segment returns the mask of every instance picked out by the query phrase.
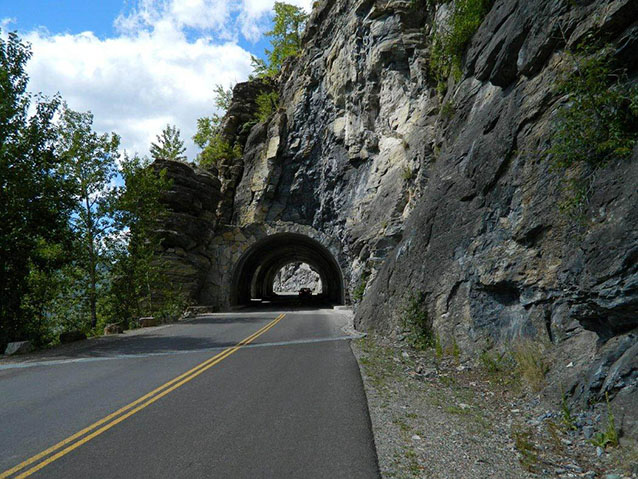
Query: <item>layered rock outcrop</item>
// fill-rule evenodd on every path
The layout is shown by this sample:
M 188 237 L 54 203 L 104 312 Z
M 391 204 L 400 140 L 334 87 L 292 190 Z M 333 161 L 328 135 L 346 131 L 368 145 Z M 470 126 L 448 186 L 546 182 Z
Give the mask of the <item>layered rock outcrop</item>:
M 279 80 L 280 108 L 267 122 L 253 125 L 248 134 L 236 125 L 226 133 L 245 147 L 243 157 L 220 165 L 222 205 L 206 234 L 184 234 L 194 242 L 172 245 L 188 252 L 188 279 L 207 275 L 199 253 L 207 248 L 210 257 L 216 220 L 238 229 L 294 223 L 335 244 L 348 293 L 364 291 L 362 302 L 356 305 L 356 326 L 392 335 L 400 329 L 402 305 L 411 294 L 422 294 L 433 328 L 444 342 L 457 344 L 466 356 L 525 337 L 544 343 L 552 366 L 548 380 L 554 392 L 564 388 L 583 404 L 611 395 L 626 434 L 637 436 L 638 391 L 637 337 L 638 313 L 638 150 L 631 160 L 617 162 L 600 171 L 594 181 L 584 224 L 573 221 L 557 209 L 562 197 L 561 175 L 552 170 L 546 151 L 556 112 L 566 102 L 553 87 L 570 63 L 565 51 L 592 35 L 611 45 L 632 79 L 638 72 L 638 3 L 632 0 L 588 1 L 496 0 L 466 49 L 459 80 L 450 79 L 442 97 L 428 68 L 433 20 L 447 17 L 451 4 L 401 0 L 326 0 L 316 2 L 305 33 L 303 53 L 286 65 Z M 251 112 L 255 89 L 240 83 L 230 112 Z M 195 216 L 213 211 L 202 207 Z

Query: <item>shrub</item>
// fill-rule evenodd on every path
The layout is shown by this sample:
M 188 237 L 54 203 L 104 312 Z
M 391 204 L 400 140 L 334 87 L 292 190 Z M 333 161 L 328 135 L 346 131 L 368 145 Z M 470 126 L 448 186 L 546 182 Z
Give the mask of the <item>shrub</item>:
M 403 167 L 401 172 L 401 176 L 403 180 L 407 182 L 412 180 L 415 178 L 415 174 L 414 170 L 408 167 Z
M 363 298 L 369 277 L 369 273 L 363 272 L 360 278 L 359 284 L 354 289 L 352 295 L 354 301 L 360 302 Z
M 455 112 L 455 106 L 453 102 L 452 101 L 448 101 L 443 104 L 441 108 L 440 113 L 441 118 L 445 119 L 446 120 L 451 119 Z
M 615 418 L 610 407 L 608 394 L 606 392 L 607 414 L 607 422 L 605 430 L 597 433 L 594 436 L 590 441 L 591 444 L 598 447 L 605 448 L 608 446 L 615 447 L 619 444 L 618 432 L 615 426 Z
M 279 107 L 279 97 L 278 93 L 273 91 L 274 92 L 263 92 L 258 95 L 256 99 L 257 108 L 256 119 L 260 122 L 266 122 Z
M 407 334 L 406 338 L 411 346 L 417 349 L 424 349 L 436 346 L 436 337 L 433 331 L 431 322 L 427 311 L 426 294 L 422 292 L 410 294 L 401 311 L 401 318 L 402 326 Z
M 512 435 L 514 439 L 515 447 L 520 455 L 520 463 L 528 471 L 532 472 L 539 461 L 539 451 L 536 445 L 532 441 L 533 434 L 531 430 L 528 430 L 521 427 L 515 427 L 512 431 Z
M 614 67 L 611 48 L 604 48 L 596 51 L 580 48 L 576 54 L 569 53 L 573 67 L 556 85 L 556 92 L 567 97 L 567 103 L 557 112 L 549 150 L 555 171 L 563 171 L 574 166 L 578 167 L 577 174 L 565 183 L 566 198 L 561 205 L 561 209 L 573 216 L 582 216 L 582 210 L 589 198 L 593 179 L 596 172 L 613 161 L 629 158 L 638 138 L 638 86 L 629 84 L 625 70 Z
M 202 150 L 198 156 L 198 163 L 204 167 L 215 166 L 222 159 L 234 160 L 242 156 L 242 149 L 239 144 L 231 145 L 222 135 L 220 129 L 221 119 L 217 116 L 200 118 L 197 121 L 197 133 L 193 136 L 193 140 Z
M 565 429 L 570 430 L 577 430 L 576 422 L 576 418 L 574 417 L 567 401 L 567 397 L 564 393 L 561 400 L 561 421 Z
M 437 82 L 441 93 L 445 92 L 445 82 L 451 73 L 458 82 L 462 73 L 462 56 L 469 42 L 493 4 L 493 0 L 456 0 L 449 23 L 446 27 L 436 25 L 431 41 L 430 52 L 430 70 Z
M 493 374 L 503 372 L 507 370 L 510 366 L 506 358 L 506 353 L 499 353 L 487 351 L 483 351 L 479 357 L 479 361 L 484 370 L 489 373 Z
M 241 157 L 242 153 L 241 147 L 236 143 L 232 148 L 229 143 L 222 138 L 220 134 L 216 134 L 211 138 L 209 142 L 199 155 L 199 164 L 204 167 L 214 166 L 217 165 L 220 160 L 224 159 L 233 160 Z
M 516 371 L 518 375 L 524 383 L 529 386 L 531 390 L 536 392 L 543 388 L 545 377 L 549 369 L 546 361 L 543 355 L 543 348 L 538 343 L 527 340 L 521 342 L 515 346 L 512 352 L 513 359 L 516 363 Z

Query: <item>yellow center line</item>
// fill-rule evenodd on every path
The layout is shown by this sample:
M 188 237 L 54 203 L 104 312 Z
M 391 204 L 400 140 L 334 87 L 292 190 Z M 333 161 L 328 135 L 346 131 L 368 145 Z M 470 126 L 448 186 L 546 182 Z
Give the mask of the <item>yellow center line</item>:
M 286 314 L 281 314 L 272 321 L 235 345 L 206 360 L 188 371 L 180 375 L 111 414 L 39 453 L 1 474 L 0 479 L 4 479 L 69 444 L 74 443 L 37 465 L 19 475 L 15 479 L 25 478 L 72 451 L 158 400 L 201 374 L 246 345 L 250 343 L 276 325 Z M 103 426 L 74 444 L 75 440 L 99 426 Z M 119 415 L 129 410 L 127 414 Z

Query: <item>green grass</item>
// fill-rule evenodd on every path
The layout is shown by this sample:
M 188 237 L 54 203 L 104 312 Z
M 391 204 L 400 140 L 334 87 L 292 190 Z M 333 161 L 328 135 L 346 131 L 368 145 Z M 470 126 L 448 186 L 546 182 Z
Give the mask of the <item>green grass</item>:
M 596 433 L 590 442 L 593 445 L 604 449 L 608 447 L 617 447 L 619 444 L 619 439 L 618 432 L 615 425 L 615 418 L 610 407 L 608 394 L 606 394 L 607 412 L 607 421 L 604 430 Z
M 561 402 L 561 422 L 563 426 L 566 430 L 577 430 L 577 427 L 575 423 L 575 419 L 569 406 L 566 395 L 563 394 Z
M 532 473 L 539 460 L 538 448 L 532 441 L 532 437 L 533 435 L 531 431 L 520 427 L 514 427 L 512 431 L 512 435 L 515 443 L 515 447 L 520 455 L 520 462 L 523 467 Z
M 546 361 L 544 355 L 544 348 L 537 342 L 528 340 L 524 340 L 515 345 L 512 352 L 513 358 L 516 364 L 516 371 L 522 382 L 534 392 L 540 391 L 543 387 L 545 383 L 545 376 L 549 370 L 549 366 Z

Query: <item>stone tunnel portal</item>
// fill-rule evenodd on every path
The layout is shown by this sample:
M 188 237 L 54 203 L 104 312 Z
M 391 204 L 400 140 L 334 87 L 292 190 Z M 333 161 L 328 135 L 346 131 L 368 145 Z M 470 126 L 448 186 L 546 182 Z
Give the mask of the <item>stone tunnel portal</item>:
M 320 275 L 322 290 L 319 297 L 334 304 L 344 304 L 344 283 L 341 269 L 331 252 L 317 241 L 307 236 L 296 233 L 277 233 L 262 239 L 245 252 L 236 265 L 233 276 L 231 296 L 231 305 L 238 305 L 248 304 L 257 299 L 266 300 L 276 297 L 273 286 L 276 274 L 282 267 L 295 262 L 307 263 Z

